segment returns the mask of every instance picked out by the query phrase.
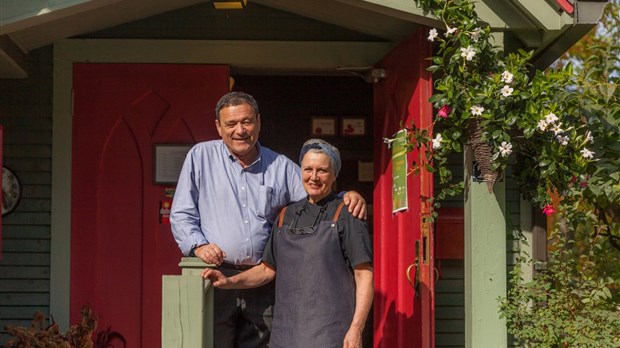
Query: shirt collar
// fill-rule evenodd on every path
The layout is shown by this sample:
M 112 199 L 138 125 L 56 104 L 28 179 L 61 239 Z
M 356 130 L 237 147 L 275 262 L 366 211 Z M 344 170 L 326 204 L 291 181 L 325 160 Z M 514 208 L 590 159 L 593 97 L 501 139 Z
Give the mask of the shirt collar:
M 258 163 L 261 161 L 262 153 L 262 147 L 261 147 L 259 142 L 257 142 L 255 146 L 257 147 L 258 151 L 258 155 L 256 159 L 249 165 L 245 168 L 246 170 L 253 167 Z M 238 158 L 233 155 L 228 148 L 222 141 L 222 146 L 223 144 L 224 150 L 228 153 L 228 157 L 230 161 L 234 163 L 239 161 Z

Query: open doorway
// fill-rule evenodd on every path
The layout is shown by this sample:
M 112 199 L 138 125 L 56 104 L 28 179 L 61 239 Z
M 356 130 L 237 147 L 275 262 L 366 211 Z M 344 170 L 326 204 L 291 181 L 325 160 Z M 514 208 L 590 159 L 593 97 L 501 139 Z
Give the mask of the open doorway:
M 368 204 L 368 223 L 371 239 L 373 223 L 372 217 L 373 189 L 374 185 L 372 178 L 373 148 L 372 144 L 373 86 L 359 77 L 333 76 L 283 76 L 243 75 L 233 77 L 235 82 L 233 90 L 242 91 L 253 95 L 258 103 L 261 116 L 261 125 L 260 144 L 285 155 L 294 161 L 298 162 L 299 151 L 306 140 L 313 137 L 320 137 L 336 146 L 340 151 L 342 159 L 342 169 L 337 181 L 338 190 L 355 190 L 365 198 Z M 313 118 L 334 119 L 334 134 L 320 136 L 313 133 Z M 364 332 L 363 347 L 372 347 L 373 317 L 372 312 L 368 318 Z M 356 120 L 355 131 L 347 132 L 349 120 Z M 361 123 L 360 119 L 364 121 L 364 132 L 360 131 Z
M 373 85 L 358 77 L 322 76 L 234 76 L 234 90 L 243 91 L 254 96 L 259 104 L 262 122 L 261 127 L 260 144 L 285 155 L 297 163 L 302 144 L 311 137 L 320 137 L 333 144 L 340 150 L 343 164 L 337 183 L 339 190 L 354 190 L 360 192 L 367 201 L 372 205 L 373 193 L 373 182 L 368 180 L 367 164 L 371 164 L 373 160 L 372 133 L 373 93 Z M 312 133 L 312 118 L 334 119 L 334 134 L 320 136 Z M 350 119 L 364 121 L 364 134 L 350 134 L 346 132 L 347 125 L 343 123 Z M 368 225 L 372 228 L 372 220 Z

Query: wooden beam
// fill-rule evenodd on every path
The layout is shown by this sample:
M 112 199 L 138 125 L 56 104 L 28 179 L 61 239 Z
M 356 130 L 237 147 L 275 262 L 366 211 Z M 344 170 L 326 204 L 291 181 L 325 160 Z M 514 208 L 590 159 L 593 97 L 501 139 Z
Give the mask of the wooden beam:
M 5 78 L 23 78 L 27 77 L 26 64 L 26 54 L 6 35 L 2 35 L 0 38 L 0 77 Z
M 230 41 L 208 40 L 157 40 L 75 39 L 63 41 L 57 45 L 57 50 L 70 51 L 73 58 L 79 61 L 113 62 L 118 60 L 117 52 L 124 47 L 129 47 L 122 60 L 127 62 L 138 61 L 145 63 L 165 63 L 177 59 L 179 51 L 189 52 L 184 58 L 184 63 L 225 64 L 238 68 L 292 70 L 336 72 L 340 69 L 371 67 L 393 48 L 390 43 L 374 42 L 316 42 L 268 41 Z

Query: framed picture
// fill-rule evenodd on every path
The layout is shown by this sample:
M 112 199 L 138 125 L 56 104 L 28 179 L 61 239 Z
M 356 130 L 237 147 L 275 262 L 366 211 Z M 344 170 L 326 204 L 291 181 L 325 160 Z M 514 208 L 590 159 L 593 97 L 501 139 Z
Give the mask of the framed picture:
M 193 145 L 191 144 L 154 144 L 154 184 L 176 184 L 186 156 L 188 152 Z
M 362 136 L 366 135 L 366 122 L 365 118 L 357 117 L 349 117 L 347 118 L 342 118 L 341 126 L 341 130 L 340 134 L 343 136 Z
M 326 136 L 332 136 L 336 135 L 336 130 L 337 130 L 336 126 L 337 120 L 335 117 L 312 117 L 311 126 L 311 136 L 317 136 L 315 137 Z

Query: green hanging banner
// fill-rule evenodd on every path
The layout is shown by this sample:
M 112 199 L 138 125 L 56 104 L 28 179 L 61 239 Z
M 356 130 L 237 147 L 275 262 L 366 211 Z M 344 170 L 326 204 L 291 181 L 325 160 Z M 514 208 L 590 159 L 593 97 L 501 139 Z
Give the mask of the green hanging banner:
M 406 140 L 407 132 L 404 128 L 396 134 L 395 139 L 392 144 L 392 165 L 393 187 L 392 199 L 393 209 L 392 208 L 393 213 L 408 209 L 407 190 L 407 163 Z

